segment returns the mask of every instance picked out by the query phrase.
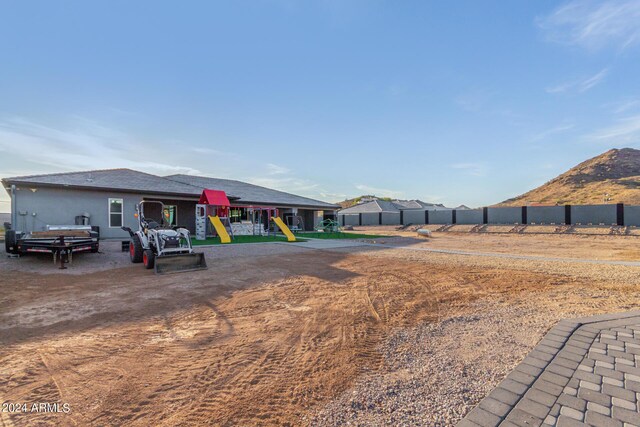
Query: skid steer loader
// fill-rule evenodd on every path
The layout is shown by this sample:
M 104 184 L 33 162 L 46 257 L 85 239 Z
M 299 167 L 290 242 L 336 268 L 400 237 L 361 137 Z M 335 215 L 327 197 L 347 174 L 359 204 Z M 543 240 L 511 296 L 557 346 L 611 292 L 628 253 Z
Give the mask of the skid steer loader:
M 206 269 L 207 265 L 203 253 L 194 253 L 189 232 L 186 228 L 178 226 L 170 226 L 165 218 L 165 208 L 163 203 L 159 201 L 142 201 L 136 205 L 136 211 L 135 215 L 138 221 L 138 230 L 134 231 L 127 227 L 121 227 L 130 234 L 131 238 L 129 245 L 130 260 L 134 263 L 142 263 L 146 269 L 154 269 L 156 274 L 162 274 L 174 272 L 181 272 Z M 145 205 L 149 211 L 153 204 L 160 211 L 158 220 L 145 217 Z

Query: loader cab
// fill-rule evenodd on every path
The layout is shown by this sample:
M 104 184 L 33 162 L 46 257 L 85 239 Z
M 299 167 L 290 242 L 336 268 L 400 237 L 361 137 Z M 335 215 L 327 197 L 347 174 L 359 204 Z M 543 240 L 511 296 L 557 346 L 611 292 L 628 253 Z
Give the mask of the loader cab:
M 164 204 L 159 201 L 142 201 L 137 206 L 137 212 L 140 225 L 143 230 L 152 229 L 165 228 L 168 222 L 164 217 L 165 211 Z

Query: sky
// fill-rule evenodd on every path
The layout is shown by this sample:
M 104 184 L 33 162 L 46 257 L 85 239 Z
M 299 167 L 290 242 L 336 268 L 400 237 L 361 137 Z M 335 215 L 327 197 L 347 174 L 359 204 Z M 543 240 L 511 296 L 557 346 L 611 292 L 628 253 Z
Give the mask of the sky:
M 261 0 L 237 2 L 221 1 L 0 1 L 0 177 L 124 167 L 161 175 L 184 173 L 241 180 L 331 202 L 365 194 L 477 207 L 496 203 L 536 187 L 582 161 L 613 148 L 640 147 L 640 0 L 602 2 L 580 1 L 495 1 Z M 8 195 L 1 193 L 0 212 L 10 211 Z

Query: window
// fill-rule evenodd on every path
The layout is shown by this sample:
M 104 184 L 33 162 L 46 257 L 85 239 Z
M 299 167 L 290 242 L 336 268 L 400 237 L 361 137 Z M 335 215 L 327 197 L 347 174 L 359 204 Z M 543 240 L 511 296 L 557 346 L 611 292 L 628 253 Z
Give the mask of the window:
M 176 226 L 177 224 L 177 206 L 173 205 L 165 205 L 164 208 L 164 213 L 163 211 L 164 219 L 166 224 L 172 226 Z
M 123 199 L 109 198 L 109 227 L 118 228 L 123 226 Z

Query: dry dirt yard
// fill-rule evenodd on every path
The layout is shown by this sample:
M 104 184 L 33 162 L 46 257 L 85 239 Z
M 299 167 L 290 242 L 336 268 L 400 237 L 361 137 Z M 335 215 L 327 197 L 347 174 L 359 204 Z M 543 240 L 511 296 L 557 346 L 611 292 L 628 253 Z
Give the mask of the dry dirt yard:
M 516 234 L 507 233 L 503 234 L 458 232 L 434 232 L 431 238 L 427 240 L 417 237 L 414 231 L 398 231 L 396 226 L 379 226 L 375 227 L 355 227 L 354 232 L 386 236 L 376 240 L 376 243 L 408 245 L 435 249 L 456 250 L 525 255 L 561 258 L 571 258 L 601 260 L 640 261 L 640 236 L 599 235 L 587 234 L 589 229 L 585 228 L 579 231 L 586 234 Z M 438 225 L 432 225 L 425 228 L 438 229 Z M 608 232 L 608 228 L 601 228 L 600 233 Z M 529 226 L 533 229 L 545 227 L 541 226 L 535 227 Z M 507 225 L 506 230 L 513 227 Z M 495 228 L 500 226 L 491 226 Z
M 238 245 L 205 249 L 209 270 L 158 277 L 138 265 L 132 266 L 115 245 L 103 244 L 103 253 L 78 256 L 68 271 L 55 270 L 48 258 L 30 257 L 10 260 L 0 253 L 0 401 L 20 403 L 49 402 L 69 403 L 70 413 L 0 413 L 1 425 L 327 425 L 454 425 L 516 365 L 558 319 L 637 308 L 640 301 L 640 267 L 449 254 L 408 249 L 426 247 L 528 254 L 574 258 L 635 260 L 637 237 L 553 236 L 556 240 L 532 236 L 439 235 L 426 241 L 414 239 L 411 235 L 377 239 L 373 245 L 317 251 L 286 244 Z

